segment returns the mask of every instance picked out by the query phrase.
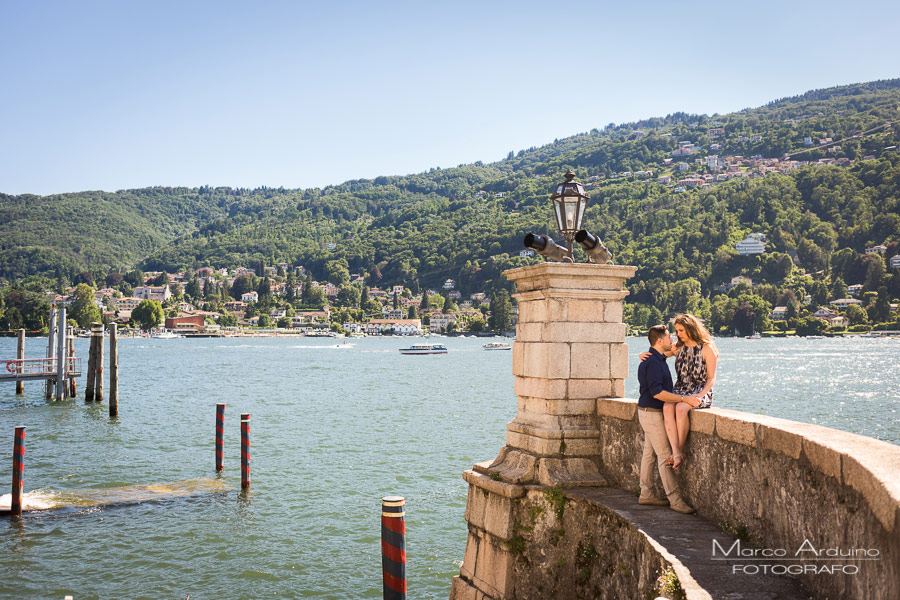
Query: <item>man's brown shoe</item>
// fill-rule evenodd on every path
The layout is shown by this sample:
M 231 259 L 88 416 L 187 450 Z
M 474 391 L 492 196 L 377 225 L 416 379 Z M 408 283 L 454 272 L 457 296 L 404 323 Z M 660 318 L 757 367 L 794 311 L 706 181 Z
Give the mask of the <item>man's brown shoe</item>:
M 640 505 L 665 506 L 669 505 L 668 501 L 660 499 L 653 497 L 640 497 L 638 501 Z
M 684 514 L 691 514 L 695 512 L 695 510 L 687 504 L 683 500 L 671 504 L 670 508 L 675 511 Z

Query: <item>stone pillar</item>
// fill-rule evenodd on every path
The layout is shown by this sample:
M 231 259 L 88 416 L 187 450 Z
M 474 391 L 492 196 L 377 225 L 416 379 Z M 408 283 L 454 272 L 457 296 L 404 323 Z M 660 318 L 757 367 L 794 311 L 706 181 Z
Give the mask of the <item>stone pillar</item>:
M 636 267 L 607 265 L 545 262 L 541 264 L 507 271 L 505 276 L 516 283 L 519 312 L 516 340 L 513 346 L 513 371 L 518 402 L 517 416 L 507 427 L 507 445 L 494 462 L 476 464 L 475 470 L 512 483 L 537 483 L 548 486 L 593 486 L 605 484 L 593 459 L 600 454 L 599 432 L 596 426 L 596 398 L 624 398 L 624 381 L 627 375 L 626 327 L 623 321 L 623 283 L 636 272 Z
M 623 398 L 628 356 L 623 319 L 624 282 L 637 271 L 631 266 L 548 262 L 507 271 L 505 276 L 516 283 L 519 316 L 512 356 L 518 407 L 517 415 L 507 426 L 507 443 L 495 460 L 477 464 L 463 476 L 470 485 L 466 512 L 469 534 L 463 565 L 451 588 L 450 600 L 502 599 L 514 596 L 514 510 L 529 489 L 548 487 L 577 487 L 606 485 L 597 467 L 602 444 L 596 422 L 598 398 Z

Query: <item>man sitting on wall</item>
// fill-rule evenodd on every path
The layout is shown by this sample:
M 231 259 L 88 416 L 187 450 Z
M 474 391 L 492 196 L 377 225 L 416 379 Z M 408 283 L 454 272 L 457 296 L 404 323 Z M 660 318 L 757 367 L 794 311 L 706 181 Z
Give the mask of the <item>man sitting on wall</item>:
M 673 394 L 673 380 L 666 359 L 666 352 L 671 349 L 672 341 L 668 331 L 664 325 L 655 325 L 649 329 L 650 356 L 639 365 L 638 376 L 640 394 L 638 404 L 638 419 L 645 433 L 640 473 L 640 493 L 639 504 L 663 506 L 668 505 L 677 512 L 687 514 L 693 513 L 694 509 L 684 502 L 680 494 L 674 472 L 668 467 L 667 458 L 671 456 L 671 448 L 665 431 L 663 413 L 662 409 L 665 402 L 685 402 L 684 396 Z M 654 453 L 661 480 L 669 502 L 652 496 L 651 475 Z

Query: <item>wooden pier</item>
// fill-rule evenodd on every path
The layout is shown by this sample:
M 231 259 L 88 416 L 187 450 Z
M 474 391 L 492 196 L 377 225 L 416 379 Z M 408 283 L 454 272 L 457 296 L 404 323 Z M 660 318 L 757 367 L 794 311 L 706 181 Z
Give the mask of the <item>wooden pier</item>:
M 19 331 L 17 350 L 17 358 L 0 361 L 0 382 L 7 381 L 16 383 L 16 394 L 23 394 L 25 381 L 44 380 L 47 386 L 47 398 L 51 398 L 55 389 L 56 400 L 61 400 L 69 396 L 69 391 L 76 377 L 81 376 L 81 360 L 74 357 L 70 329 L 66 324 L 66 309 L 53 307 L 50 313 L 50 324 L 46 358 L 25 359 L 24 329 Z

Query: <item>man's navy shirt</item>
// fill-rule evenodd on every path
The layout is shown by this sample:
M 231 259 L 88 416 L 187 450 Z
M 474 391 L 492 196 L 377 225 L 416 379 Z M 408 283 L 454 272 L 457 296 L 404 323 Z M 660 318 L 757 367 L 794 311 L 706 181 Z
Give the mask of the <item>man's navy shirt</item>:
M 666 357 L 651 347 L 649 351 L 650 355 L 640 365 L 638 369 L 638 377 L 640 394 L 638 403 L 638 407 L 662 409 L 665 403 L 653 397 L 661 391 L 673 392 L 673 380 L 668 366 L 666 362 Z

